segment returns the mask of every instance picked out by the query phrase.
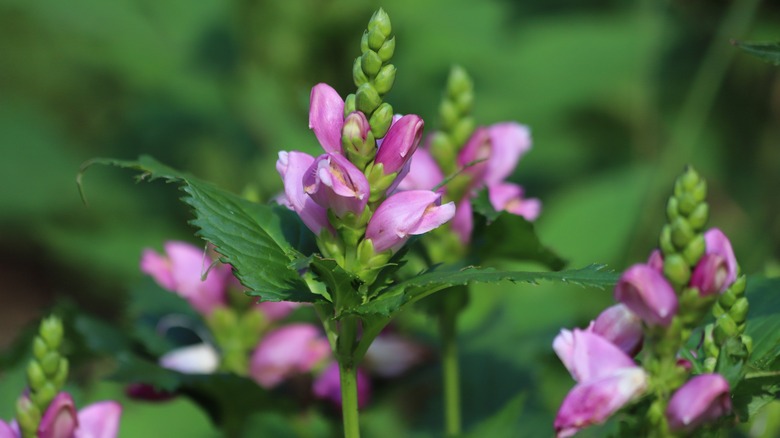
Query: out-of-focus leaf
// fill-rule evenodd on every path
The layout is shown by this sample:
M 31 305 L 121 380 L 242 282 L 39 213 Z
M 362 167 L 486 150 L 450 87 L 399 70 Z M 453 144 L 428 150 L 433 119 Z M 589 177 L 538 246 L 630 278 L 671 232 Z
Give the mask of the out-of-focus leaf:
M 379 297 L 360 307 L 357 313 L 389 315 L 403 306 L 413 303 L 436 292 L 453 286 L 474 283 L 496 283 L 505 281 L 518 282 L 524 282 L 534 284 L 543 280 L 606 288 L 613 286 L 619 277 L 615 272 L 605 269 L 605 265 L 591 265 L 584 268 L 573 270 L 550 272 L 500 271 L 490 268 L 468 267 L 464 268 L 440 267 L 435 267 L 415 277 L 389 286 L 379 292 Z
M 490 203 L 485 189 L 472 202 L 473 210 L 484 218 L 475 222 L 472 244 L 473 252 L 479 260 L 485 260 L 499 258 L 509 258 L 517 260 L 538 262 L 554 270 L 560 270 L 565 266 L 566 262 L 551 250 L 542 244 L 536 233 L 534 225 L 523 217 L 505 212 L 496 212 Z
M 732 41 L 732 43 L 744 51 L 763 60 L 771 63 L 777 66 L 780 66 L 780 42 L 748 42 Z
M 502 409 L 492 416 L 484 420 L 467 433 L 461 436 L 465 438 L 523 436 L 522 430 L 522 426 L 519 422 L 526 399 L 526 394 L 520 394 L 505 404 Z
M 213 244 L 221 255 L 221 261 L 232 265 L 240 282 L 263 299 L 271 301 L 287 301 L 312 302 L 318 297 L 311 293 L 296 271 L 289 267 L 289 263 L 300 256 L 295 246 L 301 245 L 304 240 L 301 222 L 282 207 L 273 207 L 252 202 L 164 165 L 148 156 L 141 156 L 138 161 L 127 161 L 108 159 L 96 159 L 86 163 L 79 176 L 79 184 L 86 168 L 94 164 L 109 165 L 141 171 L 140 180 L 162 179 L 183 184 L 183 189 L 188 195 L 182 200 L 194 208 L 196 217 L 191 223 L 199 228 L 198 235 Z

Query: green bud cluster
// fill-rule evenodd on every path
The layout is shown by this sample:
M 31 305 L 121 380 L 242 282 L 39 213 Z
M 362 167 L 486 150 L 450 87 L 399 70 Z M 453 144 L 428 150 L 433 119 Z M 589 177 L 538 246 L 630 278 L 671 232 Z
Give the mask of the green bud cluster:
M 709 371 L 714 371 L 721 349 L 729 338 L 737 339 L 744 345 L 747 352 L 752 352 L 752 338 L 744 333 L 746 326 L 749 303 L 745 295 L 746 285 L 746 275 L 739 275 L 734 283 L 720 296 L 712 308 L 712 312 L 715 319 L 714 323 L 708 325 L 705 329 L 705 334 L 703 346 L 705 354 L 705 368 Z
M 395 79 L 396 71 L 395 66 L 389 63 L 394 53 L 395 47 L 395 38 L 392 34 L 392 27 L 388 14 L 381 8 L 373 14 L 363 35 L 361 42 L 361 56 L 355 59 L 353 66 L 353 79 L 357 89 L 356 93 L 348 95 L 345 102 L 345 116 L 357 110 L 365 114 L 370 124 L 373 136 L 377 139 L 383 138 L 387 132 L 392 122 L 393 110 L 390 104 L 383 102 L 383 98 L 391 89 Z
M 471 114 L 474 98 L 473 83 L 467 72 L 461 67 L 455 66 L 450 70 L 446 90 L 439 107 L 440 129 L 433 134 L 430 149 L 431 153 L 445 174 L 451 174 L 457 171 L 457 165 L 456 158 L 458 153 L 474 131 L 475 123 Z
M 34 338 L 32 348 L 33 356 L 27 367 L 27 379 L 29 390 L 29 394 L 20 398 L 17 404 L 16 417 L 24 436 L 36 436 L 38 426 L 42 415 L 65 384 L 68 375 L 69 367 L 68 361 L 60 352 L 64 334 L 62 322 L 56 317 L 52 316 L 41 321 L 38 335 Z
M 220 369 L 240 375 L 248 375 L 248 358 L 251 352 L 255 348 L 268 324 L 262 313 L 252 309 L 248 309 L 242 313 L 227 307 L 221 307 L 216 309 L 208 316 L 207 323 L 221 352 L 221 357 Z
M 706 183 L 692 167 L 688 166 L 675 183 L 673 195 L 669 199 L 666 211 L 668 222 L 662 229 L 659 241 L 659 245 L 664 257 L 664 274 L 674 287 L 679 291 L 688 284 L 691 277 L 691 272 L 705 252 L 706 247 L 703 235 L 703 231 L 707 221 L 709 212 L 708 205 L 705 201 L 707 190 Z

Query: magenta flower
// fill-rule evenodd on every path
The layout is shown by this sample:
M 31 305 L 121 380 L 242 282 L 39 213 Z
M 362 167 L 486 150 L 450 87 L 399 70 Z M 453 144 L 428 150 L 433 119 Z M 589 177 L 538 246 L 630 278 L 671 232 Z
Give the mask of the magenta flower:
M 216 372 L 218 368 L 220 360 L 219 354 L 213 346 L 207 343 L 200 343 L 172 350 L 160 357 L 159 362 L 162 367 L 178 371 L 187 374 L 210 374 Z
M 344 102 L 336 91 L 328 85 L 323 83 L 319 83 L 312 88 L 310 98 L 309 128 L 313 130 L 317 139 L 327 153 L 342 153 L 342 148 L 341 139 L 344 122 Z
M 225 305 L 225 295 L 229 279 L 232 275 L 230 266 L 219 264 L 211 267 L 212 258 L 205 254 L 203 249 L 185 242 L 169 241 L 164 244 L 165 255 L 161 255 L 150 249 L 143 250 L 140 266 L 141 271 L 153 277 L 160 286 L 176 293 L 189 302 L 192 307 L 202 314 L 208 316 L 214 309 Z
M 61 391 L 52 401 L 47 410 L 43 413 L 37 433 L 38 438 L 114 438 L 118 435 L 119 422 L 122 408 L 119 403 L 112 401 L 94 403 L 77 412 L 72 397 L 67 393 Z M 22 436 L 15 421 L 9 425 L 0 420 L 0 438 L 21 438 Z
M 524 217 L 527 221 L 533 221 L 538 217 L 541 211 L 541 203 L 539 199 L 535 198 L 524 198 L 524 190 L 521 186 L 510 183 L 496 183 L 488 186 L 488 193 L 491 204 L 496 211 L 506 211 L 513 214 Z
M 667 407 L 666 414 L 670 429 L 679 432 L 689 432 L 695 429 L 700 425 L 717 419 L 731 411 L 731 401 L 729 395 L 729 384 L 720 374 L 704 374 L 695 376 L 673 394 Z
M 344 156 L 340 154 L 328 153 L 316 158 L 303 176 L 303 184 L 305 192 L 318 204 L 323 208 L 332 210 L 339 218 L 350 212 L 360 216 L 368 201 L 370 192 L 369 184 L 364 174 Z
M 717 293 L 723 293 L 736 280 L 737 270 L 737 262 L 728 238 L 718 229 L 714 228 L 707 231 L 704 235 L 706 246 L 705 254 L 697 264 L 693 271 L 690 282 L 691 286 L 698 288 L 701 295 L 705 296 Z
M 431 190 L 444 180 L 444 175 L 430 153 L 425 148 L 418 148 L 414 153 L 410 163 L 410 169 L 407 175 L 398 185 L 398 190 Z
M 513 172 L 520 159 L 531 147 L 530 131 L 527 127 L 514 122 L 496 123 L 486 128 L 477 128 L 458 156 L 458 165 L 464 166 L 477 160 L 485 160 L 472 166 L 465 171 L 475 176 L 476 187 L 500 183 Z
M 650 267 L 663 275 L 663 266 L 664 262 L 662 252 L 658 249 L 654 249 L 651 253 L 646 264 Z
M 441 195 L 432 191 L 418 190 L 414 190 L 395 193 L 380 204 L 367 225 L 366 238 L 371 240 L 377 253 L 392 249 L 395 253 L 411 235 L 423 234 L 434 229 L 452 219 L 455 214 L 455 205 L 451 202 L 441 205 Z
M 604 310 L 591 325 L 588 330 L 604 338 L 612 343 L 625 353 L 632 357 L 638 353 L 641 348 L 643 340 L 643 336 L 642 321 L 623 304 L 616 304 Z
M 257 303 L 255 307 L 270 321 L 277 321 L 285 318 L 297 308 L 303 304 L 301 303 L 286 301 L 282 301 L 276 302 L 269 301 Z
M 645 264 L 636 264 L 625 271 L 618 281 L 615 290 L 615 299 L 622 303 L 649 325 L 655 325 L 668 326 L 672 319 L 676 314 L 678 306 L 678 299 L 672 287 L 658 271 Z
M 553 346 L 554 350 L 577 383 L 595 380 L 611 374 L 618 369 L 636 367 L 635 362 L 615 345 L 609 341 L 595 333 L 578 329 L 571 331 L 565 329 L 554 339 Z
M 338 363 L 332 362 L 316 379 L 313 384 L 313 393 L 317 398 L 329 401 L 340 407 L 342 401 Z M 357 382 L 358 400 L 358 405 L 361 409 L 369 402 L 371 389 L 371 383 L 368 377 L 362 369 L 358 368 L 356 378 Z
M 330 354 L 330 346 L 327 340 L 314 325 L 300 323 L 283 326 L 271 332 L 262 339 L 252 355 L 250 365 L 250 376 L 265 388 L 273 388 L 292 375 L 306 373 L 310 371 Z
M 315 235 L 319 235 L 323 229 L 334 232 L 328 220 L 326 209 L 317 204 L 304 190 L 303 179 L 305 173 L 314 162 L 314 158 L 306 153 L 295 151 L 288 152 L 280 151 L 276 167 L 283 180 L 286 201 L 284 204 L 297 213 L 303 222 Z
M 407 163 L 411 159 L 421 140 L 424 123 L 422 119 L 416 115 L 406 115 L 401 117 L 398 121 L 394 122 L 383 139 L 375 157 L 375 163 L 383 165 L 383 171 L 385 175 L 396 173 L 400 173 Z
M 452 220 L 451 227 L 454 233 L 456 233 L 462 243 L 467 244 L 470 242 L 474 224 L 473 223 L 473 213 L 470 198 L 463 198 L 457 205 L 455 214 Z
M 564 400 L 553 424 L 558 438 L 571 437 L 581 429 L 591 425 L 602 423 L 626 404 L 643 394 L 647 387 L 647 375 L 641 367 L 622 368 L 604 376 L 577 384 L 568 394 Z

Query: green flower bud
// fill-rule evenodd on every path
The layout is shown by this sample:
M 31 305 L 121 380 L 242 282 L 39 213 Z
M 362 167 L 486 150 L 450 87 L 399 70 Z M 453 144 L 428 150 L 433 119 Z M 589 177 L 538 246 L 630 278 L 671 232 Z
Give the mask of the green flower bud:
M 677 196 L 678 200 L 678 206 L 680 213 L 686 216 L 690 215 L 695 209 L 698 205 L 698 201 L 689 193 L 684 193 L 679 196 Z
M 460 120 L 456 126 L 452 129 L 451 136 L 453 143 L 459 146 L 457 149 L 460 149 L 468 140 L 471 136 L 475 128 L 475 123 L 473 117 L 465 117 Z
M 52 316 L 42 321 L 40 328 L 40 335 L 44 340 L 51 350 L 57 350 L 61 344 L 63 337 L 63 327 L 61 321 L 57 318 Z
M 358 87 L 368 82 L 368 78 L 364 73 L 362 67 L 362 58 L 358 56 L 355 60 L 353 64 L 353 80 L 354 84 Z
M 245 351 L 248 352 L 257 346 L 263 329 L 266 325 L 266 319 L 263 313 L 250 309 L 242 315 L 239 322 L 240 328 L 240 334 L 242 346 Z
M 367 115 L 372 113 L 382 102 L 381 98 L 374 87 L 369 82 L 358 87 L 355 99 L 356 108 Z
M 743 294 L 746 288 L 746 275 L 739 275 L 729 289 L 729 291 L 732 291 L 735 295 L 740 296 Z
M 343 265 L 344 261 L 345 247 L 342 239 L 328 232 L 322 232 L 317 238 L 317 245 L 320 249 L 324 257 L 335 259 L 339 265 Z
M 692 195 L 697 202 L 703 202 L 706 198 L 707 192 L 707 188 L 706 181 L 702 180 L 697 185 L 692 191 Z
M 659 246 L 664 256 L 668 256 L 676 253 L 676 249 L 672 243 L 671 232 L 671 227 L 668 225 L 663 225 L 659 239 Z
M 36 390 L 44 386 L 47 382 L 46 375 L 41 365 L 37 361 L 33 360 L 28 364 L 27 370 L 27 374 L 28 384 L 32 390 Z
M 44 373 L 48 376 L 52 376 L 56 374 L 60 361 L 60 355 L 55 351 L 50 351 L 41 358 L 39 362 Z
M 369 77 L 374 77 L 379 71 L 382 66 L 382 61 L 377 53 L 369 50 L 363 53 L 361 57 L 361 66 L 364 73 Z
M 209 325 L 211 329 L 217 337 L 233 330 L 237 323 L 237 316 L 232 309 L 225 307 L 218 307 L 212 311 L 208 318 Z
M 723 345 L 728 338 L 738 335 L 737 325 L 734 320 L 727 315 L 723 315 L 717 319 L 714 327 L 713 334 L 715 341 L 718 345 Z
M 46 382 L 43 386 L 35 391 L 30 393 L 30 398 L 41 410 L 43 413 L 46 410 L 59 391 L 59 389 L 54 386 L 53 382 Z
M 689 192 L 693 190 L 697 186 L 701 180 L 699 175 L 692 166 L 686 166 L 686 167 L 683 173 L 679 178 L 680 183 L 684 191 Z
M 380 59 L 385 63 L 389 61 L 392 57 L 394 53 L 395 47 L 395 37 L 393 37 L 384 42 L 384 44 L 378 49 L 377 53 Z
M 376 255 L 374 249 L 373 242 L 369 239 L 364 239 L 358 244 L 357 251 L 357 258 L 361 265 L 367 266 L 371 260 Z
M 719 303 L 724 309 L 729 309 L 733 306 L 737 299 L 736 295 L 732 289 L 728 289 L 719 297 Z
M 361 53 L 363 53 L 370 50 L 370 48 L 368 42 L 368 30 L 367 30 L 362 34 L 360 45 Z
M 49 348 L 45 341 L 40 337 L 36 336 L 33 341 L 33 356 L 36 358 L 41 358 L 45 356 L 49 352 Z
M 699 231 L 703 230 L 707 222 L 709 213 L 708 204 L 704 202 L 698 204 L 688 217 L 688 221 L 690 225 L 694 230 Z
M 430 145 L 430 152 L 436 162 L 441 167 L 445 174 L 452 174 L 456 169 L 456 157 L 457 151 L 446 133 L 439 131 L 437 131 L 432 134 Z
M 452 129 L 456 125 L 460 118 L 460 115 L 452 101 L 445 99 L 441 101 L 439 108 L 439 112 L 443 129 L 448 131 Z
M 390 91 L 393 85 L 396 73 L 396 68 L 392 64 L 388 64 L 381 68 L 377 74 L 374 80 L 374 85 L 377 91 L 380 95 L 384 95 Z
M 737 299 L 729 311 L 729 314 L 734 321 L 739 324 L 743 323 L 746 319 L 749 308 L 749 304 L 747 299 L 744 297 L 740 297 L 742 298 Z
M 683 256 L 690 266 L 695 266 L 704 254 L 706 249 L 706 243 L 703 234 L 697 234 L 688 244 L 684 249 L 682 253 Z
M 474 96 L 473 92 L 469 91 L 460 94 L 454 97 L 454 102 L 457 109 L 461 114 L 467 114 L 471 112 L 473 106 Z
M 704 361 L 703 366 L 705 371 L 709 373 L 710 373 L 714 372 L 717 364 L 717 356 L 713 357 L 707 357 Z
M 368 29 L 367 36 L 368 48 L 373 51 L 378 51 L 382 46 L 387 38 L 378 28 Z
M 742 342 L 745 346 L 749 354 L 752 353 L 753 349 L 753 342 L 752 338 L 748 335 L 742 334 L 740 338 Z
M 61 356 L 57 369 L 57 371 L 52 378 L 52 381 L 57 388 L 61 389 L 65 385 L 69 371 L 69 361 L 65 358 Z
M 473 83 L 466 70 L 457 65 L 452 67 L 449 73 L 447 85 L 447 90 L 450 96 L 453 97 L 463 94 L 473 92 Z
M 371 133 L 374 138 L 383 138 L 391 126 L 393 117 L 393 109 L 391 105 L 385 102 L 378 107 L 370 117 L 369 122 L 371 129 Z
M 673 221 L 679 217 L 679 208 L 677 198 L 673 197 L 669 197 L 667 205 L 667 217 L 669 222 Z
M 367 27 L 369 31 L 374 30 L 379 32 L 387 38 L 392 32 L 392 28 L 390 20 L 388 14 L 381 8 L 375 12 L 370 19 Z
M 665 257 L 663 271 L 665 276 L 673 283 L 678 286 L 687 284 L 690 279 L 691 273 L 690 267 L 683 257 L 677 254 L 672 254 Z
M 17 400 L 16 407 L 16 419 L 25 438 L 32 437 L 37 437 L 37 430 L 42 418 L 42 412 L 28 397 L 22 396 Z
M 726 313 L 726 310 L 721 306 L 719 302 L 717 302 L 713 304 L 712 312 L 714 317 L 716 318 Z
M 356 98 L 355 94 L 350 94 L 346 97 L 345 101 L 344 112 L 344 118 L 345 118 L 351 113 L 356 111 Z
M 686 220 L 680 217 L 679 217 L 671 223 L 671 236 L 674 246 L 681 249 L 686 247 L 688 243 L 694 238 L 694 232 Z

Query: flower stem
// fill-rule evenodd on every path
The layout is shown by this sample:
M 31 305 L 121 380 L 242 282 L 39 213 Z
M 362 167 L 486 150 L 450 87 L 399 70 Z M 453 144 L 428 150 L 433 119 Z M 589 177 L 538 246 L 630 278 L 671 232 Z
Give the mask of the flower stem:
M 442 364 L 444 408 L 445 436 L 458 436 L 461 432 L 460 380 L 457 341 L 457 323 L 458 309 L 445 304 L 440 315 L 440 331 L 442 346 Z
M 344 433 L 345 438 L 360 438 L 358 402 L 357 377 L 356 368 L 354 365 L 346 364 L 340 361 L 339 366 L 340 381 L 342 398 L 342 409 Z

